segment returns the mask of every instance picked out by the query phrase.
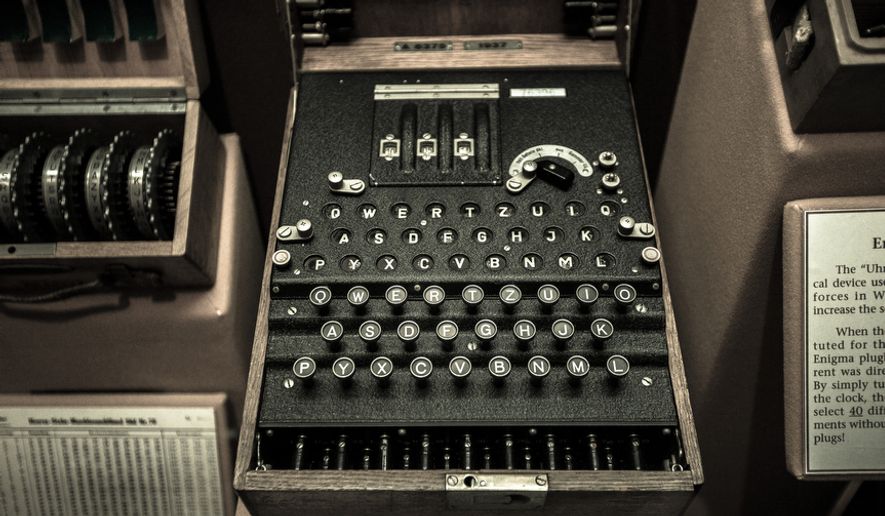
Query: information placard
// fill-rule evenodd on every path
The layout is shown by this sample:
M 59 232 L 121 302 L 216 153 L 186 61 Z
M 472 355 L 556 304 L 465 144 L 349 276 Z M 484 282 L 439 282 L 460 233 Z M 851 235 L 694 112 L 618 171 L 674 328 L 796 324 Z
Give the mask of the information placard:
M 805 237 L 804 270 L 804 347 L 805 475 L 882 473 L 885 469 L 885 209 L 856 209 L 852 210 L 809 210 L 804 212 Z
M 219 515 L 228 512 L 218 444 L 216 413 L 213 407 L 89 406 L 0 406 L 0 514 L 33 515 L 57 514 L 74 515 L 119 514 L 172 515 L 176 514 Z

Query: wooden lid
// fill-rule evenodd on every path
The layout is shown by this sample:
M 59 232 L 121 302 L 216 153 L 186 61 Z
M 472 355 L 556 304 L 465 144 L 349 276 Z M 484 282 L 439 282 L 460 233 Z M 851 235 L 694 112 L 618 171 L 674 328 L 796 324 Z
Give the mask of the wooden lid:
M 196 0 L 154 0 L 158 33 L 158 37 L 152 40 L 132 41 L 131 36 L 144 27 L 130 27 L 128 20 L 127 3 L 134 6 L 140 2 L 120 0 L 106 0 L 113 13 L 119 37 L 115 41 L 107 42 L 88 41 L 84 35 L 71 42 L 46 42 L 39 37 L 23 42 L 0 41 L 0 90 L 31 90 L 35 96 L 44 91 L 47 97 L 55 96 L 55 92 L 80 89 L 113 91 L 120 90 L 133 91 L 166 88 L 172 96 L 185 95 L 189 99 L 198 98 L 208 83 L 208 69 Z M 74 37 L 85 31 L 83 12 L 74 13 L 81 2 L 66 2 L 72 8 L 71 17 Z M 30 15 L 39 17 L 36 1 L 26 1 L 25 5 Z

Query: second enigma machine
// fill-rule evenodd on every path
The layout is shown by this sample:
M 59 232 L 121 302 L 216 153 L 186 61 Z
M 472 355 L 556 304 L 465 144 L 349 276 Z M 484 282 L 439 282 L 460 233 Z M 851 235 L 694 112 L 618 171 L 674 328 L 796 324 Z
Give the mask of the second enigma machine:
M 633 113 L 630 88 L 614 41 L 546 34 L 483 37 L 360 37 L 345 45 L 309 48 L 297 56 L 300 64 L 294 124 L 280 186 L 258 329 L 236 483 L 249 508 L 259 515 L 296 508 L 309 512 L 378 511 L 435 513 L 447 509 L 545 508 L 555 513 L 596 506 L 618 512 L 647 511 L 650 504 L 663 512 L 680 512 L 702 477 L 687 393 Z M 480 2 L 492 19 L 500 2 Z M 289 16 L 315 16 L 313 11 L 298 9 Z M 415 9 L 432 9 L 445 3 L 431 2 Z

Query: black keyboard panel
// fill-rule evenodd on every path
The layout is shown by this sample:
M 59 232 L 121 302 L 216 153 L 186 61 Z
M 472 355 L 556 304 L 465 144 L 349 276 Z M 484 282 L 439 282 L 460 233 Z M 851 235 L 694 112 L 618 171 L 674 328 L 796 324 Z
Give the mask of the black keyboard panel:
M 661 272 L 628 86 L 621 71 L 601 71 L 377 73 L 306 74 L 302 77 L 272 277 L 268 344 L 259 425 L 266 430 L 303 429 L 409 427 L 431 428 L 562 427 L 629 428 L 678 426 L 669 373 Z

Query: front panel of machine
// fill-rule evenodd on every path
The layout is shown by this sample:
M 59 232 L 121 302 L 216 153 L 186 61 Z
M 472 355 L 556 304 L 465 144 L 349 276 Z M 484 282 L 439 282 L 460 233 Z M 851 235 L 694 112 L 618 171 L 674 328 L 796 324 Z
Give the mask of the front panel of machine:
M 324 73 L 304 74 L 300 83 L 294 136 L 273 257 L 265 371 L 258 420 L 261 462 L 276 469 L 624 469 L 679 470 L 685 468 L 669 367 L 661 269 L 628 86 L 622 71 Z

